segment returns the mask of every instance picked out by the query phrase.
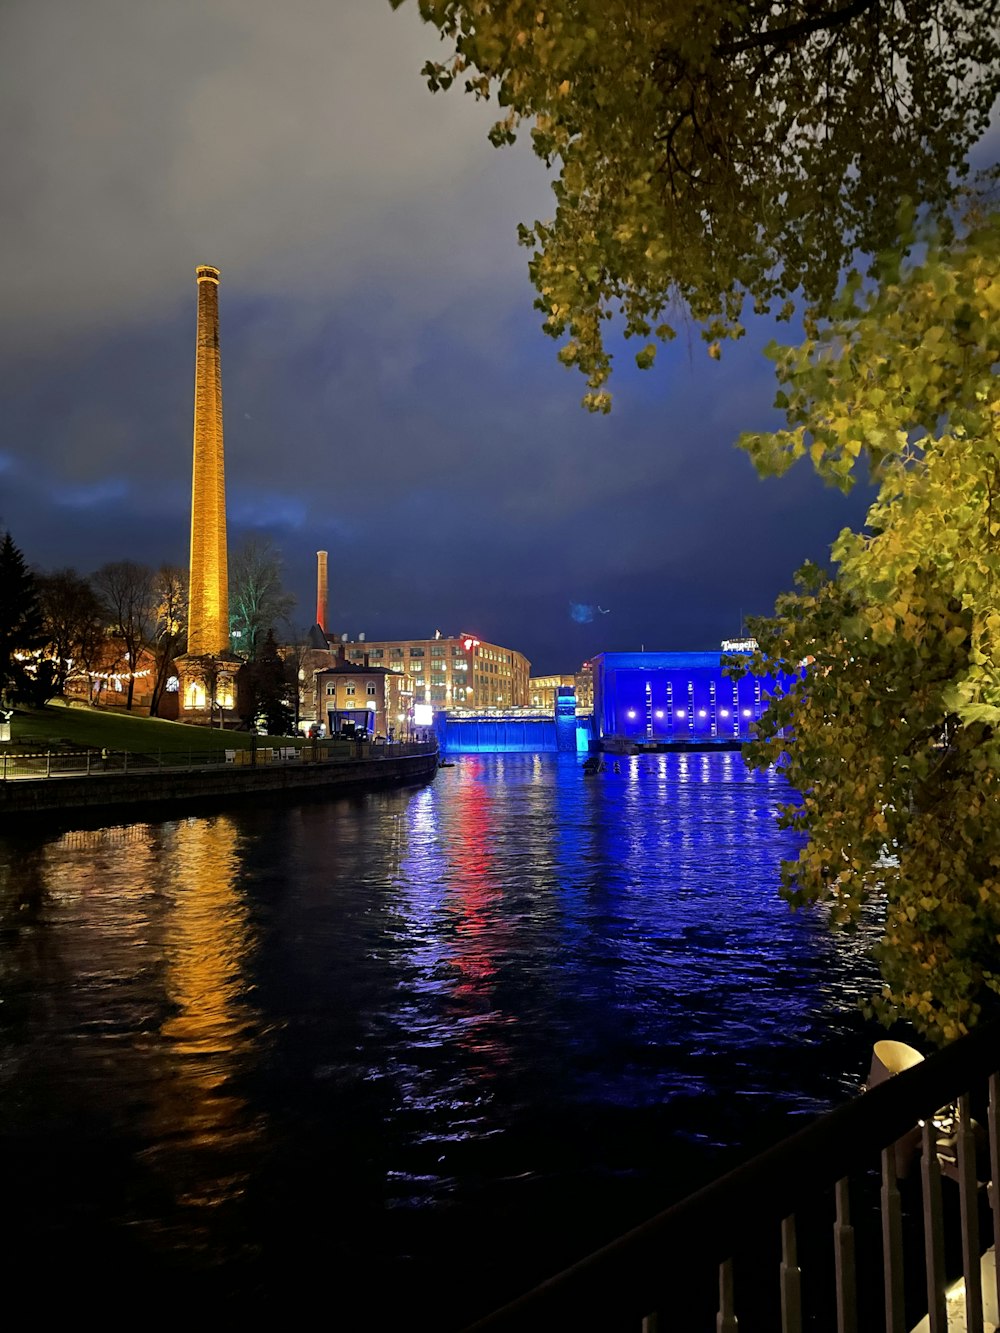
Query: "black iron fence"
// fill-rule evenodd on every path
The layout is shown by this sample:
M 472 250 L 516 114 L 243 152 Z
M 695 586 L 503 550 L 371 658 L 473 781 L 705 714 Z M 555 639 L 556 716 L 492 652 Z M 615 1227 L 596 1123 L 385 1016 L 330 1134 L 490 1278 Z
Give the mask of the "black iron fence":
M 906 1333 L 918 1326 L 929 1333 L 983 1333 L 994 1328 L 997 1278 L 995 1243 L 1000 1233 L 997 1191 L 1000 1084 L 1000 1022 L 992 1022 L 870 1090 L 509 1304 L 472 1325 L 468 1333 L 538 1330 L 599 1330 L 603 1333 L 777 1333 L 835 1333 Z M 965 1322 L 949 1324 L 948 1296 L 956 1279 Z
M 229 749 L 143 752 L 109 749 L 98 749 L 0 754 L 0 781 L 94 775 L 165 769 L 201 769 L 232 765 L 298 764 L 333 762 L 359 758 L 373 759 L 430 753 L 435 748 L 433 744 L 334 742 L 298 746 L 276 743 Z

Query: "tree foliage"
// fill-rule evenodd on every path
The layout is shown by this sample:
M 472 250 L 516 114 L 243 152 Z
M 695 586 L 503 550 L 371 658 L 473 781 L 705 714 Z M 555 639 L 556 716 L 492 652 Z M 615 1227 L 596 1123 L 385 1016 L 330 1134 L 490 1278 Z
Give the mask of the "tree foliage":
M 293 692 L 297 693 L 298 682 L 279 652 L 273 631 L 268 630 L 256 658 L 242 666 L 237 675 L 237 707 L 241 720 L 248 726 L 264 726 L 270 736 L 292 735 L 294 719 Z
M 930 1036 L 948 1040 L 971 1026 L 1000 982 L 1000 451 L 1000 383 L 1000 218 L 992 215 L 956 237 L 947 230 L 929 240 L 922 262 L 883 268 L 880 285 L 868 291 L 853 274 L 829 322 L 797 348 L 773 348 L 787 429 L 742 440 L 761 470 L 775 472 L 806 456 L 823 476 L 846 489 L 860 468 L 869 467 L 879 489 L 863 533 L 842 532 L 832 551 L 839 568 L 835 582 L 808 573 L 798 593 L 780 600 L 774 618 L 753 626 L 762 646 L 754 669 L 772 671 L 776 662 L 808 663 L 802 681 L 767 712 L 752 759 L 761 764 L 782 760 L 802 803 L 784 817 L 809 837 L 798 861 L 785 867 L 786 890 L 793 902 L 824 901 L 837 921 L 851 921 L 872 893 L 885 894 L 885 932 L 880 951 L 885 986 L 877 1006 L 885 1017 L 904 1016 Z M 791 723 L 791 739 L 777 734 Z
M 285 592 L 282 585 L 282 557 L 269 539 L 249 538 L 234 553 L 230 566 L 230 621 L 234 650 L 249 660 L 254 661 L 268 631 L 289 617 L 295 599 Z
M 8 700 L 35 701 L 35 656 L 44 646 L 46 638 L 35 578 L 27 566 L 22 553 L 7 531 L 0 546 L 0 705 Z
M 548 334 L 565 340 L 559 357 L 587 376 L 587 406 L 607 411 L 610 362 L 604 339 L 605 320 L 620 311 L 627 336 L 643 340 L 636 362 L 648 368 L 660 342 L 673 338 L 680 309 L 690 311 L 717 357 L 720 337 L 739 337 L 744 304 L 789 315 L 797 293 L 809 307 L 824 308 L 855 251 L 876 255 L 897 240 L 897 202 L 904 197 L 945 211 L 971 144 L 985 132 L 1000 82 L 996 0 L 779 0 L 678 0 L 668 5 L 619 0 L 420 0 L 420 11 L 451 50 L 424 70 L 433 91 L 458 83 L 478 98 L 495 97 L 503 113 L 489 135 L 496 145 L 511 143 L 527 123 L 535 153 L 554 169 L 555 217 L 521 228 L 521 241 L 535 250 L 529 267 Z

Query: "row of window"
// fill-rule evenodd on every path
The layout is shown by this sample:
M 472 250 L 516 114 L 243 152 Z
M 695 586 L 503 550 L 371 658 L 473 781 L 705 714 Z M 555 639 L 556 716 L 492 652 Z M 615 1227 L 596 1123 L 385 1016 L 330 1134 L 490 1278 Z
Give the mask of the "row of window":
M 455 673 L 466 672 L 468 669 L 468 664 L 464 661 L 460 662 L 456 662 L 451 665 L 451 671 Z M 423 672 L 424 668 L 424 663 L 417 661 L 410 663 L 409 669 L 412 674 L 416 675 Z M 443 663 L 434 660 L 430 665 L 434 671 L 443 676 L 446 669 Z M 394 668 L 392 669 L 402 670 L 402 668 Z
M 424 647 L 410 647 L 406 649 L 399 647 L 393 647 L 388 650 L 389 659 L 397 660 L 401 659 L 408 654 L 410 658 L 424 658 L 426 654 Z M 366 650 L 359 648 L 347 649 L 347 657 L 353 662 L 362 662 L 366 654 Z M 381 648 L 373 648 L 367 651 L 367 655 L 371 661 L 384 659 L 385 651 Z M 429 656 L 436 658 L 444 658 L 447 654 L 446 648 L 442 646 L 431 646 Z M 453 646 L 451 652 L 453 658 L 464 658 L 464 651 L 461 647 Z
M 492 664 L 502 663 L 512 667 L 514 663 L 514 654 L 505 652 L 497 652 L 478 647 L 473 650 L 476 657 Z M 353 662 L 362 662 L 366 654 L 371 661 L 384 659 L 385 650 L 381 648 L 368 649 L 353 647 L 347 650 L 347 656 Z M 407 650 L 402 647 L 393 647 L 388 650 L 388 658 L 396 660 L 401 659 L 408 654 L 410 658 L 423 658 L 427 653 L 423 647 L 410 646 Z M 442 658 L 448 655 L 448 649 L 443 645 L 431 644 L 428 656 Z M 455 659 L 465 659 L 465 651 L 460 645 L 451 645 L 451 656 Z

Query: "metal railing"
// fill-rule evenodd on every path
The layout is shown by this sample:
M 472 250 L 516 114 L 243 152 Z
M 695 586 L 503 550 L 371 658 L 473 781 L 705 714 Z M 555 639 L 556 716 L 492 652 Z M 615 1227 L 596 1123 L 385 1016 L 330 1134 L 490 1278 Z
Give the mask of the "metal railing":
M 301 747 L 274 745 L 235 749 L 141 752 L 119 750 L 39 751 L 35 753 L 1 753 L 0 758 L 0 781 L 89 776 L 111 773 L 123 774 L 161 769 L 197 769 L 216 768 L 227 765 L 251 766 L 337 762 L 360 758 L 377 759 L 429 753 L 436 749 L 433 744 L 335 742 L 327 745 L 319 743 Z
M 603 1333 L 692 1333 L 711 1328 L 721 1333 L 761 1329 L 800 1333 L 806 1328 L 839 1333 L 904 1333 L 922 1318 L 929 1333 L 947 1333 L 946 1292 L 953 1279 L 964 1281 L 965 1330 L 985 1333 L 982 1252 L 1000 1238 L 1000 1200 L 991 1182 L 999 1180 L 1000 1022 L 991 1022 L 841 1107 L 468 1328 L 467 1333 L 499 1333 L 503 1330 L 599 1330 Z M 989 1258 L 989 1288 L 999 1279 L 996 1250 Z M 818 1289 L 810 1303 L 810 1282 Z

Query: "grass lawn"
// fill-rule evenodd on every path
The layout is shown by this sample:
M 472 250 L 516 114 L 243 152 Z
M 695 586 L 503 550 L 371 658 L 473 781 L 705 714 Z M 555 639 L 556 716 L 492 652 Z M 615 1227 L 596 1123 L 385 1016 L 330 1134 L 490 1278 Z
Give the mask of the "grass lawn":
M 79 704 L 54 700 L 41 709 L 18 707 L 11 720 L 11 750 L 53 750 L 67 746 L 126 751 L 145 754 L 172 753 L 248 748 L 251 742 L 250 733 L 227 731 L 108 711 Z M 258 737 L 258 745 L 263 746 L 275 743 L 269 738 Z M 294 738 L 282 743 L 294 744 Z

